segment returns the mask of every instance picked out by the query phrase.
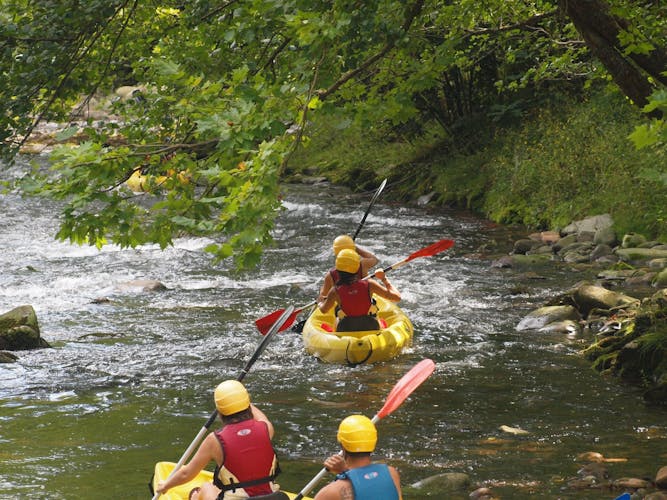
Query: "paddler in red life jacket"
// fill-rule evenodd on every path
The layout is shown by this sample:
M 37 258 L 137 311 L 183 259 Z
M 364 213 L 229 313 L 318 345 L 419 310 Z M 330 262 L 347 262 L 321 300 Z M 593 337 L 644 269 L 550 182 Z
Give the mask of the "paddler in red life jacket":
M 355 250 L 343 249 L 339 253 L 336 259 L 336 270 L 338 271 L 339 279 L 323 300 L 318 301 L 318 307 L 324 314 L 338 303 L 337 316 L 342 316 L 337 320 L 336 331 L 355 331 L 376 330 L 380 328 L 373 311 L 375 307 L 372 298 L 374 294 L 393 302 L 398 302 L 401 298 L 400 293 L 388 280 L 383 270 L 376 271 L 374 275 L 380 282 L 373 279 L 359 279 L 359 273 L 361 258 Z
M 177 485 L 190 481 L 212 461 L 216 462 L 216 466 L 213 483 L 206 483 L 190 492 L 189 499 L 194 500 L 234 500 L 248 498 L 267 500 L 289 500 L 287 494 L 279 491 L 279 485 L 273 482 L 280 471 L 277 458 L 271 442 L 274 432 L 273 426 L 264 413 L 251 403 L 248 392 L 242 384 L 235 380 L 228 380 L 218 385 L 214 393 L 215 403 L 224 425 L 220 430 L 212 432 L 206 437 L 189 463 L 181 468 L 170 478 L 158 484 L 157 492 L 162 493 Z
M 337 435 L 337 439 L 343 450 L 343 454 L 332 455 L 323 462 L 327 470 L 336 474 L 336 480 L 322 488 L 315 496 L 313 500 L 340 500 L 344 499 L 355 500 L 402 500 L 402 495 L 399 472 L 393 467 L 382 463 L 372 463 L 371 454 L 375 449 L 377 441 L 377 431 L 372 421 L 363 415 L 351 415 L 340 423 Z
M 337 257 L 340 252 L 345 249 L 355 250 L 359 254 L 361 263 L 358 273 L 360 279 L 364 278 L 368 274 L 369 270 L 378 264 L 379 260 L 373 253 L 355 244 L 354 240 L 348 235 L 340 235 L 333 240 L 333 247 L 334 257 Z M 320 290 L 320 294 L 318 300 L 324 300 L 332 287 L 339 281 L 339 277 L 337 269 L 333 267 L 326 274 Z

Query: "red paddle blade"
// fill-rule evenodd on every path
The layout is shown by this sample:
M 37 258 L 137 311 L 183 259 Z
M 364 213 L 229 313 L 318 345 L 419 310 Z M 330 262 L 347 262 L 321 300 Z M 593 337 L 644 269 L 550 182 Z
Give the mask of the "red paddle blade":
M 273 325 L 281 316 L 285 311 L 285 309 L 280 309 L 270 314 L 255 321 L 256 326 L 262 335 L 266 335 Z M 294 322 L 297 316 L 301 310 L 298 309 L 293 312 L 281 327 L 279 328 L 279 332 L 284 330 L 290 327 Z
M 435 363 L 429 359 L 424 359 L 416 365 L 398 381 L 387 397 L 385 404 L 377 414 L 374 420 L 378 420 L 387 416 L 397 409 L 417 387 L 423 383 L 435 370 Z
M 435 255 L 441 252 L 450 248 L 454 245 L 454 240 L 448 239 L 443 239 L 411 254 L 403 262 L 408 262 L 416 258 L 421 257 L 426 257 Z

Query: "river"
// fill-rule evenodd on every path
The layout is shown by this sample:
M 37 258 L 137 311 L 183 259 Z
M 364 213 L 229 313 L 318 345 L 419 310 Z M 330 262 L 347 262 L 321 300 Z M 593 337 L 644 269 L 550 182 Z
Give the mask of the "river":
M 326 186 L 285 185 L 284 207 L 274 232 L 276 247 L 268 248 L 258 269 L 236 274 L 229 262 L 214 263 L 202 249 L 211 241 L 204 238 L 179 238 L 165 251 L 149 245 L 133 249 L 81 247 L 53 240 L 58 221 L 58 204 L 44 199 L 23 199 L 14 194 L 0 195 L 3 222 L 0 234 L 0 313 L 26 303 L 35 306 L 43 337 L 54 348 L 18 352 L 17 363 L 0 364 L 0 498 L 63 499 L 96 498 L 132 499 L 151 498 L 147 485 L 156 461 L 177 461 L 213 411 L 212 390 L 221 380 L 237 378 L 262 339 L 253 321 L 279 308 L 303 305 L 315 298 L 323 275 L 332 263 L 331 242 L 336 235 L 355 231 L 372 196 Z M 556 265 L 539 270 L 539 279 L 524 270 L 496 269 L 474 252 L 494 239 L 509 248 L 517 229 L 496 226 L 465 212 L 399 206 L 387 202 L 388 185 L 360 231 L 357 242 L 375 253 L 385 267 L 444 237 L 456 240 L 454 248 L 433 257 L 416 259 L 390 276 L 402 295 L 401 305 L 415 324 L 414 344 L 392 362 L 351 367 L 324 364 L 305 353 L 299 334 L 288 330 L 276 335 L 244 380 L 255 403 L 267 413 L 276 427 L 276 445 L 283 471 L 278 481 L 288 490 L 299 491 L 320 469 L 323 458 L 338 450 L 334 437 L 339 420 L 354 412 L 373 417 L 398 379 L 425 357 L 436 362 L 436 370 L 394 413 L 380 421 L 377 457 L 398 466 L 405 485 L 445 472 L 465 472 L 475 486 L 489 486 L 501 498 L 615 498 L 616 492 L 565 488 L 582 465 L 575 457 L 590 450 L 627 461 L 607 464 L 611 477 L 653 477 L 660 466 L 667 465 L 667 409 L 645 405 L 639 389 L 598 375 L 579 354 L 586 338 L 516 332 L 515 326 L 526 313 L 587 275 Z M 140 279 L 160 280 L 168 290 L 152 293 L 118 285 Z M 528 435 L 516 436 L 499 431 L 501 424 L 526 430 Z M 26 168 L 24 160 L 1 176 L 7 178 Z M 448 498 L 468 498 L 467 491 Z

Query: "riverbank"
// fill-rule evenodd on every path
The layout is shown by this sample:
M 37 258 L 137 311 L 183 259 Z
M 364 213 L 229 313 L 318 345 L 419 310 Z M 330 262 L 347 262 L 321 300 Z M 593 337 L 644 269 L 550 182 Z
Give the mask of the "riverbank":
M 542 334 L 585 335 L 589 344 L 580 352 L 600 374 L 613 376 L 642 388 L 645 401 L 649 403 L 667 404 L 667 244 L 649 240 L 635 233 L 618 238 L 612 230 L 613 220 L 607 215 L 576 221 L 559 232 L 554 231 L 530 234 L 528 238 L 516 240 L 511 255 L 494 260 L 493 266 L 503 268 L 520 267 L 529 268 L 538 273 L 541 266 L 559 263 L 571 266 L 574 276 L 586 266 L 595 271 L 595 280 L 577 282 L 566 292 L 550 299 L 519 322 L 517 330 Z
M 571 222 L 595 214 L 609 213 L 613 218 L 616 232 L 620 234 L 635 232 L 643 234 L 649 239 L 667 240 L 667 185 L 664 178 L 664 159 L 653 149 L 636 149 L 627 137 L 641 121 L 641 114 L 621 97 L 599 92 L 577 102 L 572 100 L 554 101 L 524 113 L 515 121 L 504 121 L 502 126 L 488 117 L 473 117 L 450 133 L 442 131 L 438 125 L 425 120 L 416 127 L 393 127 L 380 123 L 371 128 L 327 122 L 315 122 L 309 147 L 297 151 L 285 172 L 288 177 L 323 176 L 332 182 L 356 189 L 371 190 L 382 178 L 389 177 L 389 185 L 383 199 L 426 206 L 451 206 L 469 209 L 497 223 L 524 225 L 534 230 L 558 230 Z

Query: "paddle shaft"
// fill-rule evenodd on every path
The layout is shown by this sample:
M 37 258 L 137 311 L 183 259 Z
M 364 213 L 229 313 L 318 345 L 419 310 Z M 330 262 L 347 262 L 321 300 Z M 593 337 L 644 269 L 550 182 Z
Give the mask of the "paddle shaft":
M 290 305 L 273 325 L 271 329 L 262 340 L 249 360 L 237 378 L 238 381 L 241 382 L 264 350 L 273 336 L 274 336 L 292 314 L 294 307 Z M 217 418 L 218 412 L 216 408 L 212 413 L 206 422 L 181 457 L 167 478 L 167 480 L 173 476 L 178 471 L 193 452 Z M 157 500 L 161 494 L 156 492 L 151 500 Z
M 387 179 L 384 180 L 379 187 L 373 196 L 365 213 L 357 229 L 352 238 L 355 241 L 357 236 L 364 224 L 366 219 L 369 214 L 372 207 L 387 183 Z

